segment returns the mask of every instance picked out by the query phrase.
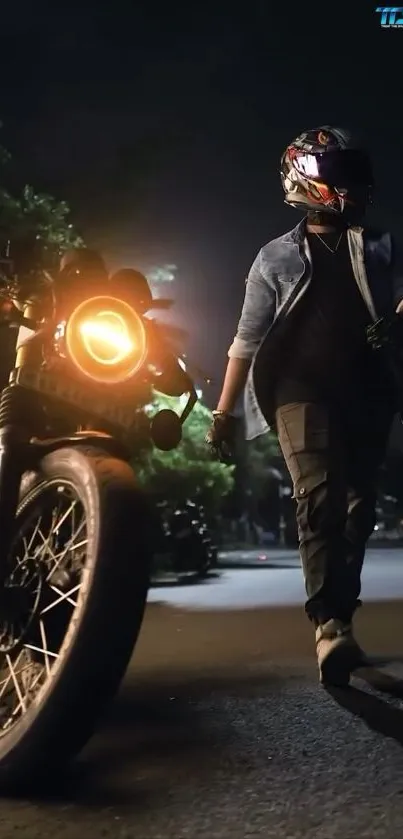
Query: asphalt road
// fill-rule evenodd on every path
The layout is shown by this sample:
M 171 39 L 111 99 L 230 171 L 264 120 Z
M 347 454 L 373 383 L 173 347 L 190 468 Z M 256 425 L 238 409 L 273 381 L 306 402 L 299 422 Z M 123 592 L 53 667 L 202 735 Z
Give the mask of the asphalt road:
M 359 639 L 374 655 L 374 668 L 355 679 L 352 689 L 331 695 L 317 685 L 311 629 L 299 605 L 293 605 L 301 592 L 300 573 L 295 557 L 273 558 L 264 567 L 250 570 L 227 569 L 204 585 L 153 589 L 138 648 L 125 683 L 104 727 L 66 778 L 55 780 L 55 789 L 32 801 L 3 801 L 0 812 L 0 838 L 113 839 L 254 839 L 265 837 L 280 839 L 400 839 L 403 835 L 403 608 L 403 556 L 387 551 L 369 556 L 364 579 L 364 595 L 368 601 L 356 620 Z M 279 606 L 274 599 L 284 592 Z
M 220 565 L 222 573 L 215 585 L 177 588 L 168 587 L 164 595 L 165 599 L 172 604 L 190 606 L 194 608 L 253 608 L 257 606 L 296 605 L 304 602 L 304 585 L 300 567 L 299 555 L 296 551 L 264 550 L 255 551 L 235 551 L 221 554 Z M 403 548 L 395 550 L 391 549 L 380 550 L 372 549 L 367 552 L 362 579 L 363 585 L 363 598 L 367 601 L 403 598 Z M 153 590 L 150 594 L 150 601 L 161 598 L 158 590 Z M 255 573 L 250 573 L 251 568 L 255 569 Z

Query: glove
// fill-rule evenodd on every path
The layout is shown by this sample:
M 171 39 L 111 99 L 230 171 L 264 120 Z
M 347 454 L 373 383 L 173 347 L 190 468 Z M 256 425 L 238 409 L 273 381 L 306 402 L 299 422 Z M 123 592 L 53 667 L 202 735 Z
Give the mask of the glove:
M 232 415 L 225 412 L 213 411 L 213 421 L 212 426 L 206 436 L 205 440 L 214 456 L 223 462 L 228 462 L 232 460 L 234 455 L 236 434 L 237 430 L 238 422 L 237 418 Z
M 395 347 L 399 349 L 403 348 L 403 318 L 401 314 L 395 314 L 392 318 L 387 320 L 383 318 L 368 327 L 366 331 L 367 336 L 367 340 L 371 347 L 375 350 L 381 349 L 382 347 L 389 346 Z

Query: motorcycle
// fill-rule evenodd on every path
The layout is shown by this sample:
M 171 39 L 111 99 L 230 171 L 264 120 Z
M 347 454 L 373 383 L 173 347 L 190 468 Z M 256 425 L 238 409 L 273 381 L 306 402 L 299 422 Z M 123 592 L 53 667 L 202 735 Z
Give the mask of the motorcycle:
M 24 300 L 14 282 L 3 276 L 0 292 L 0 323 L 5 328 L 19 329 L 15 363 L 0 400 L 0 788 L 15 790 L 57 770 L 80 751 L 92 734 L 100 714 L 116 692 L 126 670 L 141 627 L 149 582 L 153 520 L 149 500 L 137 484 L 130 462 L 133 456 L 155 446 L 168 452 L 180 443 L 182 426 L 197 400 L 194 384 L 170 351 L 156 322 L 137 312 L 129 297 L 105 285 L 88 295 L 80 282 L 61 289 L 48 275 L 42 292 Z M 182 415 L 164 409 L 151 418 L 147 410 L 155 390 L 173 396 L 189 394 Z
M 218 562 L 218 546 L 212 520 L 210 519 L 202 503 L 197 505 L 197 517 L 199 524 L 199 529 L 203 539 L 208 558 L 207 572 L 208 571 L 216 567 Z
M 213 544 L 202 509 L 195 503 L 188 501 L 177 508 L 166 502 L 159 502 L 157 506 L 161 517 L 160 537 L 156 552 L 156 566 L 174 574 L 180 579 L 184 576 L 194 575 L 200 578 L 206 577 L 216 562 L 215 546 Z

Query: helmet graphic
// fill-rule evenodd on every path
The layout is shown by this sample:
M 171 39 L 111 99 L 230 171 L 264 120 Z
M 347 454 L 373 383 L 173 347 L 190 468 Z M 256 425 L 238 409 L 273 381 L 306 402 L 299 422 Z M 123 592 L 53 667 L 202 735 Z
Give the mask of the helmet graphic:
M 302 133 L 287 147 L 281 159 L 281 178 L 287 204 L 298 208 L 338 214 L 353 214 L 358 210 L 363 210 L 372 200 L 372 192 L 374 184 L 371 162 L 367 153 L 352 137 L 348 130 L 325 125 Z

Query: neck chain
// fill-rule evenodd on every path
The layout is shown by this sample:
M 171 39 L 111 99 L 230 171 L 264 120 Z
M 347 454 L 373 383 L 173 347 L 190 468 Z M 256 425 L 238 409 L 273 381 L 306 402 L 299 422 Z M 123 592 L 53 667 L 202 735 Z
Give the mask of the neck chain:
M 322 243 L 332 254 L 336 253 L 338 249 L 343 235 L 343 230 L 340 234 L 339 238 L 335 247 L 336 248 L 331 248 L 327 243 L 320 235 L 321 234 L 315 233 L 317 237 Z

